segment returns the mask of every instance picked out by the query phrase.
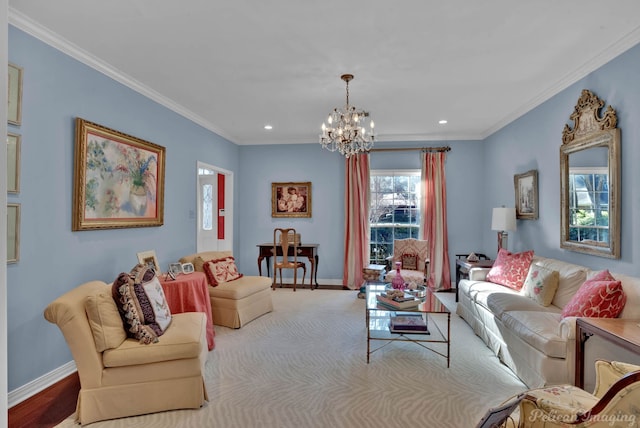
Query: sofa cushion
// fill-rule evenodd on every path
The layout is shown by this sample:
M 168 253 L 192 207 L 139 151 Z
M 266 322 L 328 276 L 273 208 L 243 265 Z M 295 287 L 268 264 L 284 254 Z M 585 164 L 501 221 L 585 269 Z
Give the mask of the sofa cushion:
M 533 311 L 509 311 L 502 314 L 502 323 L 522 340 L 549 357 L 562 358 L 567 358 L 567 341 L 557 334 L 561 317 L 559 313 L 555 312 Z
M 624 293 L 627 297 L 627 301 L 631 304 L 626 304 L 619 316 L 622 318 L 631 319 L 640 319 L 640 278 L 615 273 L 614 275 L 616 279 L 621 281 Z
M 211 297 L 235 300 L 239 300 L 263 290 L 268 289 L 272 286 L 272 282 L 271 278 L 262 276 L 245 276 L 231 282 L 221 283 L 215 287 L 209 286 L 209 293 Z
M 142 347 L 137 341 L 129 339 L 124 341 L 119 347 L 106 350 L 103 354 L 103 362 L 105 367 L 114 367 L 131 366 L 183 359 L 198 358 L 206 344 L 201 342 L 201 338 L 207 336 L 202 330 L 206 330 L 207 322 L 206 314 L 200 312 L 174 313 L 171 326 L 167 329 L 161 341 Z
M 608 279 L 613 278 L 607 271 L 603 271 L 602 273 L 585 282 L 571 300 L 562 310 L 562 317 L 574 316 L 583 317 L 616 318 L 620 313 L 624 307 L 626 302 L 626 296 L 624 292 L 620 281 Z
M 107 349 L 116 348 L 122 344 L 126 338 L 126 334 L 123 322 L 121 318 L 109 287 L 105 286 L 104 292 L 88 295 L 85 304 L 85 308 L 96 347 L 98 352 L 102 352 Z
M 128 273 L 121 273 L 112 286 L 112 295 L 121 317 L 125 324 L 128 336 L 137 339 L 142 343 L 147 344 L 157 342 L 159 336 L 163 334 L 171 321 L 171 314 L 161 285 L 153 269 L 148 266 L 138 264 Z
M 239 273 L 233 256 L 228 256 L 223 258 L 206 261 L 204 264 L 204 271 L 208 279 L 210 285 L 214 287 L 220 283 L 233 281 L 241 278 L 244 274 Z
M 497 258 L 487 276 L 487 281 L 503 285 L 516 290 L 520 290 L 523 285 L 529 269 L 533 256 L 534 252 L 531 250 L 519 253 L 512 253 L 504 249 L 500 249 Z
M 491 282 L 483 281 L 461 280 L 459 284 L 460 289 L 460 293 L 465 294 L 469 296 L 470 300 L 475 301 L 477 300 L 479 294 L 488 294 L 494 292 L 502 292 L 518 294 L 516 293 L 518 292 L 507 287 L 497 284 Z M 486 299 L 483 296 L 482 300 Z
M 496 317 L 501 318 L 505 312 L 514 311 L 533 311 L 554 312 L 559 313 L 560 309 L 551 306 L 545 307 L 541 305 L 532 299 L 525 296 L 519 293 L 497 292 L 491 292 L 493 293 L 488 293 L 484 296 L 485 293 L 478 293 L 476 300 L 476 302 L 488 308 Z
M 569 263 L 555 259 L 534 256 L 532 263 L 553 271 L 559 272 L 558 287 L 552 301 L 552 305 L 562 308 L 568 303 L 583 283 L 587 278 L 588 269 L 583 266 Z
M 559 279 L 559 273 L 556 271 L 548 269 L 536 264 L 532 263 L 521 291 L 523 295 L 532 299 L 541 305 L 546 306 L 550 305 L 557 290 Z

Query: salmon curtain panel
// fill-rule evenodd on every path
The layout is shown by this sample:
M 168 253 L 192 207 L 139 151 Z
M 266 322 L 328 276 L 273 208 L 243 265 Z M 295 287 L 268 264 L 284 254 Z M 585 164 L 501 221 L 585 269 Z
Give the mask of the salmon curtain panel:
M 431 288 L 437 290 L 446 290 L 451 289 L 451 278 L 448 251 L 448 242 L 446 200 L 446 186 L 445 171 L 446 151 L 425 152 L 422 162 L 421 184 L 422 183 L 421 211 L 423 214 L 421 227 L 423 234 L 423 238 L 427 240 L 429 244 L 430 266 L 427 284 Z
M 370 249 L 369 244 L 369 229 L 368 216 L 370 196 L 370 183 L 369 154 L 359 154 L 346 158 L 345 209 L 345 234 L 343 280 L 343 287 L 351 289 L 357 289 L 361 287 L 364 281 L 363 276 L 363 268 L 369 264 Z

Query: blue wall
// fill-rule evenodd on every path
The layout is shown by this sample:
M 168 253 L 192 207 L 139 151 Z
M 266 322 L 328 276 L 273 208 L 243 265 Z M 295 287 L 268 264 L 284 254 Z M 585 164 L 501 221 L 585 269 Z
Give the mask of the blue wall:
M 154 249 L 163 266 L 195 250 L 195 219 L 192 213 L 196 204 L 196 164 L 198 160 L 230 170 L 238 170 L 239 151 L 237 146 L 22 32 L 9 26 L 9 60 L 24 68 L 22 126 L 9 126 L 9 130 L 22 136 L 20 194 L 8 196 L 8 201 L 21 204 L 20 262 L 7 266 L 9 391 L 13 390 L 70 361 L 71 356 L 57 327 L 46 322 L 43 317 L 43 311 L 47 304 L 62 293 L 84 282 L 95 279 L 112 282 L 120 271 L 128 271 L 137 261 L 136 252 Z M 74 117 L 80 117 L 166 147 L 165 212 L 164 227 L 71 232 Z
M 234 172 L 234 252 L 242 273 L 257 274 L 257 243 L 271 241 L 274 227 L 292 225 L 302 234 L 302 241 L 320 243 L 319 278 L 338 281 L 342 279 L 344 219 L 344 157 L 321 149 L 318 144 L 259 146 L 237 146 L 11 26 L 9 30 L 9 61 L 24 67 L 23 124 L 8 130 L 22 135 L 22 170 L 20 195 L 8 195 L 9 202 L 22 203 L 21 252 L 19 263 L 8 266 L 8 336 L 9 392 L 24 385 L 72 360 L 60 331 L 45 321 L 42 313 L 47 304 L 62 293 L 86 281 L 97 279 L 110 283 L 120 271 L 129 270 L 136 261 L 136 252 L 155 249 L 161 266 L 195 250 L 196 162 L 200 161 Z M 518 230 L 510 234 L 510 250 L 534 249 L 537 253 L 599 268 L 608 266 L 614 271 L 639 274 L 633 262 L 639 244 L 633 240 L 640 212 L 639 199 L 634 193 L 640 170 L 634 163 L 639 151 L 638 106 L 640 48 L 636 47 L 483 141 L 400 142 L 375 145 L 379 147 L 451 146 L 446 165 L 450 259 L 456 253 L 479 251 L 495 256 L 496 236 L 490 229 L 491 208 L 502 205 L 514 206 L 513 175 L 533 169 L 539 170 L 540 218 L 534 221 L 518 221 Z M 559 249 L 559 150 L 562 130 L 582 89 L 587 87 L 616 108 L 622 133 L 623 170 L 622 212 L 622 260 L 615 261 L 569 252 Z M 163 227 L 115 230 L 71 232 L 74 117 L 80 117 L 166 147 L 165 222 Z M 271 183 L 281 181 L 312 181 L 313 217 L 306 219 L 272 219 L 271 214 Z M 419 151 L 371 153 L 372 169 L 420 169 Z
M 484 202 L 485 224 L 489 224 L 491 208 L 508 202 L 513 205 L 513 175 L 537 168 L 539 176 L 539 220 L 518 220 L 518 230 L 509 234 L 509 250 L 534 249 L 535 253 L 599 269 L 607 268 L 614 272 L 640 276 L 640 266 L 638 256 L 640 252 L 640 240 L 636 239 L 636 231 L 640 231 L 640 199 L 636 193 L 639 189 L 640 171 L 638 164 L 640 156 L 640 52 L 640 44 L 632 48 L 486 139 L 484 143 L 487 193 Z M 621 259 L 614 260 L 568 251 L 560 248 L 560 179 L 559 152 L 564 124 L 574 125 L 569 118 L 583 89 L 589 89 L 616 110 L 621 134 Z M 488 251 L 494 248 L 495 234 L 485 227 L 484 234 L 484 246 Z

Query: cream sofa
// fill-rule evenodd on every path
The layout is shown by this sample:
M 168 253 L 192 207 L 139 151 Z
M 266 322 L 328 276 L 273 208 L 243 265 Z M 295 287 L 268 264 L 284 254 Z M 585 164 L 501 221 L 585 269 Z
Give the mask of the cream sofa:
M 270 278 L 261 276 L 242 276 L 241 278 L 228 282 L 221 283 L 214 287 L 209 284 L 209 291 L 212 310 L 213 324 L 234 328 L 239 328 L 251 321 L 273 310 L 271 291 L 272 282 Z M 204 272 L 204 262 L 232 256 L 232 251 L 211 251 L 196 253 L 180 258 L 180 263 L 193 263 L 195 271 Z
M 62 332 L 74 358 L 78 372 L 81 388 L 77 399 L 76 421 L 84 425 L 98 421 L 168 410 L 201 407 L 208 398 L 204 380 L 204 373 L 208 352 L 206 333 L 207 319 L 204 313 L 183 313 L 173 314 L 171 323 L 157 343 L 141 344 L 138 340 L 126 338 L 125 329 L 112 296 L 111 286 L 101 281 L 91 281 L 71 290 L 50 303 L 45 310 L 44 316 L 49 322 L 57 324 Z
M 501 360 L 506 365 L 530 388 L 574 382 L 575 364 L 575 317 L 561 318 L 562 309 L 585 281 L 597 272 L 586 267 L 535 255 L 532 262 L 545 268 L 559 272 L 559 285 L 550 305 L 545 307 L 516 291 L 498 284 L 485 281 L 489 268 L 475 268 L 470 270 L 469 278 L 459 282 L 459 300 L 456 312 L 472 327 L 474 331 Z M 615 279 L 621 281 L 627 300 L 620 318 L 640 319 L 640 279 L 611 272 Z

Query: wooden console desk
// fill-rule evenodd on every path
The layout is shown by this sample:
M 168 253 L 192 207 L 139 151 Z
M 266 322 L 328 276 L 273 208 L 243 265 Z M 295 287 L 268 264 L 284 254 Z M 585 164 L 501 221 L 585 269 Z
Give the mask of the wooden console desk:
M 575 381 L 575 385 L 580 388 L 584 388 L 584 352 L 586 340 L 593 335 L 597 335 L 607 340 L 635 353 L 640 354 L 640 320 L 623 319 L 615 318 L 576 318 Z
M 310 283 L 313 288 L 315 282 L 315 288 L 318 288 L 317 275 L 317 271 L 319 258 L 317 252 L 319 244 L 299 244 L 297 257 L 306 257 L 309 261 L 311 266 L 310 273 Z M 270 259 L 273 254 L 273 243 L 265 243 L 257 245 L 259 249 L 259 255 L 257 260 L 259 272 L 259 275 L 262 276 L 262 262 L 266 257 L 267 274 L 270 278 Z M 293 247 L 289 247 L 288 255 L 293 257 Z M 277 248 L 277 255 L 282 255 L 282 251 L 280 247 Z

